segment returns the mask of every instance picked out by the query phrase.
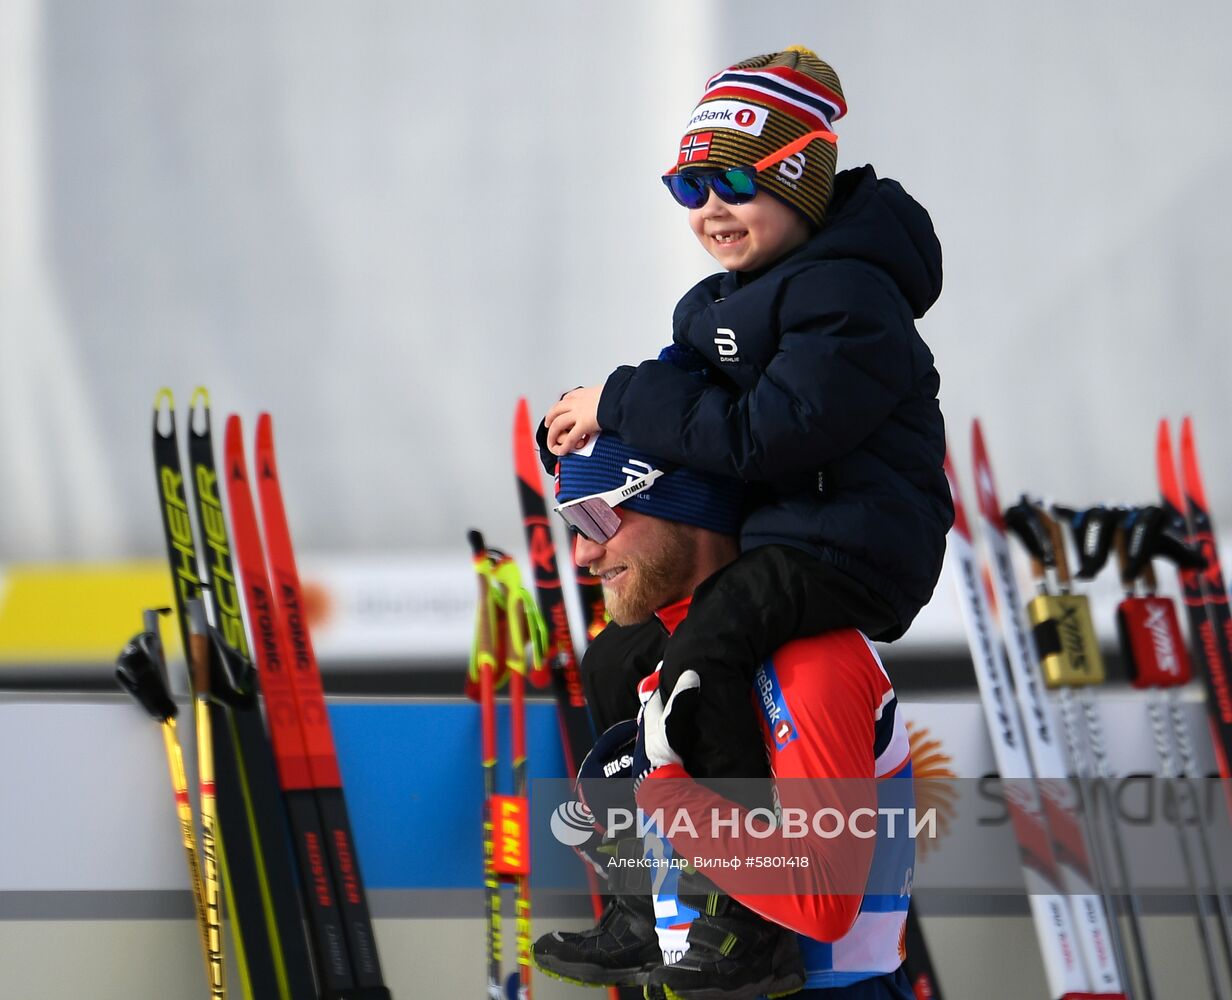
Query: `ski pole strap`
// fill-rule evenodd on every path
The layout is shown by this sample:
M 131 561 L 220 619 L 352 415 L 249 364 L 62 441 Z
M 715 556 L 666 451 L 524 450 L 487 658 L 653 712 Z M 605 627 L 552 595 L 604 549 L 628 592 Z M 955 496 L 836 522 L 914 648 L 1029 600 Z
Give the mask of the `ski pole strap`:
M 529 677 L 538 687 L 546 682 L 548 669 L 547 658 L 548 634 L 547 625 L 534 598 L 522 582 L 520 571 L 514 559 L 506 558 L 495 565 L 492 572 L 494 580 L 504 595 L 508 642 L 506 661 L 507 668 Z M 531 655 L 529 665 L 527 659 L 527 646 Z
M 478 684 L 484 667 L 491 669 L 494 683 L 504 679 L 505 673 L 503 669 L 504 657 L 499 655 L 500 638 L 503 630 L 503 599 L 493 577 L 492 561 L 479 532 L 471 530 L 470 535 L 473 552 L 472 564 L 477 576 L 479 594 L 476 610 L 476 625 L 468 676 L 468 692 L 474 697 L 470 687 Z
M 1039 517 L 1037 509 L 1031 504 L 1027 497 L 1023 496 L 1019 502 L 1006 510 L 1004 516 L 1007 531 L 1023 544 L 1031 558 L 1033 575 L 1039 580 L 1043 578 L 1045 568 L 1053 565 L 1055 560 L 1051 535 Z
M 1121 514 L 1120 510 L 1100 505 L 1083 510 L 1052 504 L 1052 514 L 1068 523 L 1079 559 L 1077 578 L 1085 580 L 1094 579 L 1106 563 Z

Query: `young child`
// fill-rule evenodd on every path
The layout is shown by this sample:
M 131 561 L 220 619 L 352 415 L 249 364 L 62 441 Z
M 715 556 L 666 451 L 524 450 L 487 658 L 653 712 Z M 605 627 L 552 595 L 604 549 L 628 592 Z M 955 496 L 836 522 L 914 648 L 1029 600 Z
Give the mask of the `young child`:
M 711 77 L 685 131 L 676 163 L 663 179 L 701 244 L 726 270 L 696 284 L 675 307 L 671 356 L 615 370 L 602 385 L 568 392 L 546 415 L 540 439 L 557 456 L 579 448 L 600 429 L 613 431 L 629 445 L 679 464 L 745 480 L 750 498 L 741 531 L 742 557 L 697 589 L 690 615 L 666 647 L 659 691 L 665 704 L 684 670 L 696 671 L 702 682 L 677 700 L 667 735 L 691 775 L 735 776 L 761 745 L 749 698 L 751 679 L 766 656 L 792 637 L 852 626 L 885 642 L 900 637 L 933 594 L 954 512 L 943 473 L 944 425 L 938 402 L 939 375 L 914 325 L 941 293 L 941 251 L 927 212 L 893 180 L 878 178 L 871 166 L 835 173 L 837 139 L 831 127 L 847 111 L 838 76 L 815 52 L 796 46 L 737 64 Z M 680 363 L 690 357 L 709 371 L 700 379 Z

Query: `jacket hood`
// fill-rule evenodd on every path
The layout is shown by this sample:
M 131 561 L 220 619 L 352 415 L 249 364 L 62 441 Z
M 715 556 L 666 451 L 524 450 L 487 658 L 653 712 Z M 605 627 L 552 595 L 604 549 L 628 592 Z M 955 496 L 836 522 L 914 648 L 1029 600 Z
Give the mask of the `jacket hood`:
M 896 180 L 878 178 L 872 166 L 861 167 L 836 174 L 833 198 L 823 227 L 791 257 L 798 259 L 857 259 L 877 267 L 891 277 L 904 295 L 916 318 L 922 317 L 940 295 L 942 284 L 942 252 L 928 212 L 906 192 Z

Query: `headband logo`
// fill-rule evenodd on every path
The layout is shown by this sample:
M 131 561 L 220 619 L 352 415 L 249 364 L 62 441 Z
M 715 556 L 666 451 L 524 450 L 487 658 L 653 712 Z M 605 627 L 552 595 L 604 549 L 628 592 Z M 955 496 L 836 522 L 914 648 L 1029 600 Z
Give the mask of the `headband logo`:
M 627 477 L 625 486 L 628 486 L 645 477 L 654 471 L 651 465 L 642 461 L 633 459 L 626 459 L 627 464 L 620 469 Z
M 801 152 L 788 157 L 781 161 L 778 172 L 785 182 L 794 188 L 796 183 L 803 176 L 806 166 L 805 154 Z

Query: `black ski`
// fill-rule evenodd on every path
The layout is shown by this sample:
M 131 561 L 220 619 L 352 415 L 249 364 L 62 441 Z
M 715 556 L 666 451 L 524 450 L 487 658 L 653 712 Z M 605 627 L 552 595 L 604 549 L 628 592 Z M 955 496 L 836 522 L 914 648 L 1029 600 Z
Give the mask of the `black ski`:
M 231 904 L 233 939 L 238 950 L 236 965 L 249 995 L 274 998 L 281 996 L 266 917 L 268 897 L 262 894 L 257 853 L 244 794 L 246 786 L 236 746 L 238 742 L 232 708 L 215 701 L 210 704 L 212 727 L 218 734 L 215 757 L 220 832 L 219 855 L 225 892 Z M 153 426 L 153 445 L 159 501 L 184 657 L 190 648 L 188 602 L 201 598 L 201 581 L 190 510 L 186 498 L 172 393 L 166 388 L 156 396 Z M 234 691 L 236 701 L 243 702 L 246 692 Z M 217 689 L 224 690 L 227 684 L 219 677 Z

